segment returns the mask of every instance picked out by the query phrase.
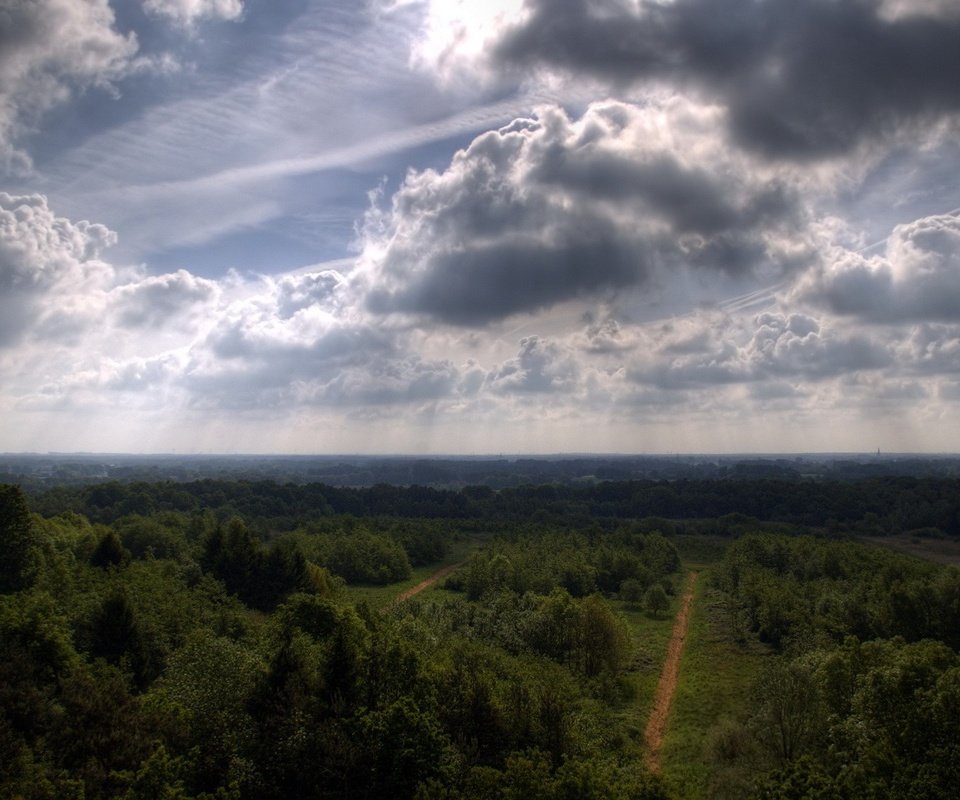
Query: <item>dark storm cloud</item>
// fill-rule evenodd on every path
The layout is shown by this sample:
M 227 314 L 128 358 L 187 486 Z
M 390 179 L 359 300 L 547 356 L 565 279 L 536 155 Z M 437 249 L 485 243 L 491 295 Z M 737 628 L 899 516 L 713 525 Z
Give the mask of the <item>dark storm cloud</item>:
M 732 230 L 750 230 L 790 215 L 795 208 L 785 188 L 775 184 L 759 190 L 741 203 L 731 189 L 729 177 L 710 173 L 708 166 L 682 164 L 675 153 L 654 154 L 646 160 L 633 160 L 629 154 L 602 152 L 593 153 L 561 147 L 547 149 L 540 164 L 530 174 L 532 180 L 575 191 L 586 201 L 613 203 L 638 201 L 668 220 L 673 231 L 680 234 L 693 233 L 709 236 Z
M 369 308 L 376 313 L 396 311 L 428 315 L 446 323 L 470 326 L 505 317 L 515 313 L 542 309 L 559 302 L 595 293 L 599 289 L 623 287 L 639 281 L 647 272 L 646 253 L 619 244 L 615 237 L 602 237 L 604 226 L 599 220 L 596 224 L 584 226 L 583 235 L 568 229 L 557 242 L 509 240 L 448 253 L 438 253 L 431 258 L 430 272 L 421 275 L 396 292 L 374 290 L 369 297 Z
M 589 75 L 622 87 L 640 82 L 667 82 L 676 86 L 698 89 L 730 110 L 729 126 L 743 146 L 777 157 L 803 158 L 842 153 L 864 137 L 883 133 L 903 121 L 918 120 L 960 110 L 960 15 L 937 11 L 937 6 L 918 7 L 918 13 L 892 13 L 880 0 L 679 0 L 636 4 L 622 0 L 527 0 L 528 17 L 519 25 L 505 30 L 492 56 L 505 68 L 542 67 L 578 76 Z
M 400 312 L 430 317 L 454 325 L 479 325 L 518 313 L 540 310 L 568 300 L 600 296 L 687 269 L 744 276 L 761 266 L 777 277 L 804 257 L 796 247 L 781 252 L 780 243 L 804 227 L 798 198 L 777 179 L 759 172 L 730 152 L 717 135 L 709 112 L 678 102 L 654 115 L 647 109 L 611 101 L 591 106 L 579 120 L 570 120 L 560 108 L 541 108 L 538 118 L 485 134 L 455 155 L 446 171 L 411 173 L 393 198 L 390 210 L 372 216 L 365 230 L 364 259 L 368 268 L 367 306 L 376 313 Z

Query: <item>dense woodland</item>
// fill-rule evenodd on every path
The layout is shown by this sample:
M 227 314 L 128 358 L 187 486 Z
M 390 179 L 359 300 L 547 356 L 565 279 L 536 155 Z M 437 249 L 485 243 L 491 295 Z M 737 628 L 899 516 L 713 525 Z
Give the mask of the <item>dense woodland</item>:
M 946 479 L 887 478 L 845 483 L 747 481 L 610 482 L 587 487 L 467 488 L 457 491 L 382 486 L 355 490 L 268 482 L 112 483 L 26 495 L 17 486 L 0 485 L 0 794 L 12 798 L 240 799 L 244 798 L 657 798 L 680 797 L 676 784 L 645 769 L 636 688 L 659 670 L 642 620 L 665 621 L 683 581 L 685 553 L 712 553 L 704 571 L 705 597 L 731 647 L 755 654 L 756 669 L 743 673 L 744 699 L 710 722 L 699 754 L 709 770 L 706 796 L 781 798 L 947 798 L 960 782 L 960 571 L 857 543 L 850 533 L 960 536 L 960 483 Z M 439 590 L 378 608 L 360 599 L 355 587 L 396 585 L 454 553 L 466 559 Z
M 269 481 L 230 481 L 206 480 L 184 483 L 107 483 L 84 487 L 61 487 L 33 495 L 31 508 L 47 516 L 74 510 L 95 522 L 109 523 L 130 514 L 150 515 L 160 512 L 214 512 L 219 516 L 240 515 L 251 524 L 263 523 L 270 529 L 285 529 L 337 515 L 514 522 L 531 519 L 564 527 L 655 517 L 681 521 L 680 528 L 695 529 L 682 521 L 719 519 L 712 532 L 754 525 L 759 521 L 874 535 L 915 531 L 922 535 L 960 536 L 960 479 L 903 477 L 891 477 L 846 481 L 795 481 L 764 479 L 738 480 L 612 481 L 578 487 L 546 485 L 495 490 L 481 485 L 455 490 L 383 485 L 359 489 L 339 488 L 323 484 L 279 484 Z

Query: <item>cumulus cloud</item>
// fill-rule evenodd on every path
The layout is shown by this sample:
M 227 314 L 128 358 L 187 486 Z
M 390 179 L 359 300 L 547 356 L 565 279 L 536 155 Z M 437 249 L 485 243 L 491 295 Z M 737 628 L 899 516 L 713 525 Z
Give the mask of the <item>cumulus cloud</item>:
M 633 382 L 670 390 L 704 389 L 713 386 L 765 383 L 778 387 L 777 396 L 787 383 L 821 381 L 847 375 L 878 370 L 893 364 L 894 360 L 889 344 L 875 340 L 861 333 L 826 324 L 807 315 L 765 312 L 752 318 L 733 317 L 715 313 L 707 313 L 644 331 L 646 341 L 637 358 L 628 366 L 627 377 Z
M 202 19 L 213 19 L 236 20 L 243 14 L 243 0 L 145 0 L 144 7 L 147 11 L 156 15 L 166 17 L 181 25 L 189 26 Z
M 486 376 L 485 386 L 495 393 L 562 393 L 569 394 L 576 388 L 579 377 L 579 370 L 575 359 L 556 342 L 546 341 L 536 336 L 521 338 L 517 356 L 499 365 Z
M 15 140 L 47 111 L 73 94 L 89 87 L 109 87 L 134 66 L 138 43 L 134 34 L 122 34 L 116 30 L 114 14 L 107 0 L 0 0 L 0 169 L 21 170 L 28 168 L 29 158 L 15 147 Z
M 173 273 L 147 277 L 142 280 L 121 286 L 111 293 L 112 304 L 117 313 L 117 320 L 121 326 L 130 328 L 151 327 L 156 328 L 162 326 L 178 316 L 209 304 L 216 299 L 219 289 L 215 282 L 199 278 L 181 269 Z
M 488 14 L 476 29 L 491 29 L 478 49 L 475 36 L 459 36 L 456 27 L 431 24 L 421 51 L 433 55 L 438 69 L 447 70 L 459 58 L 485 61 L 494 71 L 522 76 L 536 69 L 580 80 L 589 75 L 614 88 L 667 85 L 684 91 L 706 93 L 728 111 L 728 125 L 742 145 L 770 156 L 802 159 L 843 153 L 862 139 L 891 131 L 901 123 L 928 120 L 960 111 L 960 18 L 953 3 L 936 0 L 906 3 L 896 0 L 624 0 L 531 0 L 497 17 Z M 449 35 L 444 45 L 436 40 L 444 29 Z
M 800 314 L 789 315 L 766 313 L 756 318 L 757 331 L 746 350 L 746 357 L 756 377 L 787 376 L 797 379 L 817 380 L 852 373 L 879 369 L 892 363 L 892 356 L 884 346 L 861 334 L 847 334 L 821 329 L 821 325 L 813 318 Z
M 415 354 L 395 359 L 374 359 L 363 367 L 343 370 L 328 382 L 317 386 L 303 397 L 304 402 L 314 404 L 344 406 L 378 406 L 430 402 L 450 396 L 454 390 L 459 378 L 459 370 L 449 360 L 425 360 Z
M 793 293 L 793 299 L 822 306 L 837 314 L 855 317 L 874 323 L 894 323 L 932 321 L 960 321 L 960 218 L 949 214 L 920 219 L 908 224 L 897 226 L 887 241 L 885 255 L 869 257 L 837 247 L 823 268 L 811 272 L 802 279 Z
M 385 319 L 368 308 L 370 294 L 385 274 L 369 267 L 358 274 L 317 269 L 280 276 L 239 276 L 210 281 L 186 270 L 147 276 L 143 268 L 122 270 L 103 261 L 103 252 L 117 237 L 103 226 L 56 217 L 43 197 L 0 195 L 0 298 L 9 303 L 5 336 L 24 345 L 0 352 L 5 401 L 17 396 L 19 409 L 66 411 L 132 408 L 144 413 L 190 413 L 200 419 L 297 419 L 422 418 L 458 426 L 585 425 L 603 418 L 631 425 L 722 418 L 732 425 L 745 414 L 868 409 L 921 408 L 948 398 L 960 373 L 960 323 L 954 320 L 916 322 L 901 317 L 895 326 L 865 325 L 856 314 L 841 314 L 809 292 L 830 271 L 826 266 L 799 282 L 803 287 L 768 296 L 771 309 L 758 314 L 736 303 L 655 322 L 632 321 L 619 304 L 592 303 L 593 313 L 563 311 L 524 319 L 526 334 L 514 346 L 484 330 L 464 331 L 458 318 L 451 326 Z M 954 217 L 934 217 L 900 227 L 887 247 L 888 272 L 905 280 L 948 271 L 956 233 Z M 633 224 L 646 232 L 681 225 L 671 204 L 664 208 L 639 188 L 640 200 L 623 191 L 609 213 L 638 201 L 654 210 Z M 429 205 L 435 213 L 419 220 L 420 230 L 450 243 L 458 229 L 438 218 L 446 204 Z M 566 196 L 586 190 L 542 156 L 529 162 L 551 176 Z M 553 198 L 554 185 L 537 176 L 522 184 L 524 193 Z M 742 211 L 758 178 L 722 201 Z M 502 219 L 470 221 L 493 239 L 501 236 Z M 490 174 L 499 175 L 518 160 L 512 155 Z M 608 143 L 603 131 L 584 138 L 579 141 Z M 562 160 L 578 149 L 561 139 Z M 395 202 L 390 214 L 416 207 Z M 379 243 L 385 253 L 394 241 L 389 236 Z M 524 125 L 510 128 L 536 133 L 540 128 Z M 576 125 L 561 115 L 562 130 Z M 711 225 L 694 215 L 696 228 Z M 536 146 L 556 150 L 551 139 Z M 632 153 L 628 134 L 621 146 Z
M 298 312 L 313 307 L 318 307 L 334 311 L 339 305 L 339 292 L 345 285 L 344 276 L 335 270 L 323 270 L 318 272 L 295 276 L 286 276 L 278 282 L 276 302 L 278 313 L 285 320 Z
M 900 360 L 906 371 L 922 374 L 960 374 L 960 325 L 922 324 L 914 327 L 909 336 L 902 344 L 900 350 Z
M 610 354 L 627 352 L 635 348 L 638 343 L 636 336 L 629 329 L 624 329 L 616 319 L 608 318 L 596 323 L 591 319 L 585 329 L 574 336 L 574 341 L 578 347 L 590 353 L 603 354 Z
M 454 156 L 447 170 L 410 172 L 386 211 L 370 212 L 363 232 L 361 266 L 367 280 L 368 307 L 376 313 L 403 312 L 458 325 L 479 325 L 517 313 L 537 311 L 574 298 L 595 297 L 687 270 L 740 276 L 761 273 L 772 280 L 809 257 L 795 228 L 802 228 L 804 214 L 786 180 L 734 154 L 716 131 L 716 110 L 676 100 L 661 107 L 643 107 L 612 101 L 592 105 L 577 121 L 557 107 L 545 107 L 535 116 L 482 135 Z
M 76 303 L 76 293 L 86 295 L 103 289 L 113 276 L 113 269 L 100 259 L 101 251 L 116 241 L 116 235 L 104 226 L 83 221 L 75 222 L 56 216 L 48 206 L 45 197 L 39 195 L 17 196 L 0 192 L 0 347 L 16 343 L 29 327 L 41 324 L 46 316 L 63 312 Z M 59 297 L 59 302 L 46 302 L 47 295 Z

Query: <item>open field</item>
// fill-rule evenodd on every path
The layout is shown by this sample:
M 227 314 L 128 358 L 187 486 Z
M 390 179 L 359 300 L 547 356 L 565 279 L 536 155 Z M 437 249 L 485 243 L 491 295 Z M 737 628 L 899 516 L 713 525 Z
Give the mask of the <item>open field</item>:
M 708 798 L 737 795 L 729 792 L 737 776 L 722 773 L 724 767 L 712 758 L 709 745 L 712 732 L 720 721 L 733 717 L 747 705 L 747 693 L 752 681 L 770 652 L 759 644 L 740 644 L 735 641 L 720 594 L 712 588 L 709 572 L 704 572 L 697 583 L 691 618 L 680 668 L 680 677 L 667 725 L 662 754 L 662 774 L 673 796 L 680 798 Z
M 634 655 L 627 677 L 631 684 L 634 700 L 624 712 L 632 719 L 631 728 L 635 726 L 637 739 L 642 739 L 643 730 L 653 705 L 657 684 L 669 643 L 674 622 L 681 600 L 679 592 L 675 592 L 670 598 L 670 606 L 666 612 L 655 617 L 638 605 L 618 600 L 611 601 L 611 605 L 620 613 L 627 623 L 631 635 Z
M 680 661 L 683 653 L 695 591 L 697 572 L 689 572 L 678 609 L 657 687 L 653 705 L 644 734 L 647 767 L 654 773 L 661 773 L 661 752 L 664 734 L 671 709 L 674 694 L 678 684 Z
M 902 534 L 897 536 L 883 537 L 859 537 L 859 540 L 865 543 L 898 551 L 937 563 L 948 565 L 960 565 L 960 541 L 951 539 L 920 538 Z
M 478 546 L 477 541 L 472 539 L 454 542 L 446 558 L 439 562 L 414 568 L 408 580 L 383 586 L 355 585 L 345 587 L 345 596 L 350 602 L 357 603 L 364 601 L 372 608 L 379 609 L 388 605 L 402 595 L 410 591 L 442 569 L 453 567 L 463 562 L 471 551 Z M 424 591 L 432 591 L 441 587 L 444 581 L 440 580 L 427 587 Z

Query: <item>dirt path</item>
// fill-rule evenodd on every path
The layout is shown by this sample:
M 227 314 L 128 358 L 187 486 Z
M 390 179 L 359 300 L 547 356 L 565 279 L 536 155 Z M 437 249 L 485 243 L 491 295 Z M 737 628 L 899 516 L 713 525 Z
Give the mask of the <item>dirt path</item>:
M 692 571 L 688 577 L 669 643 L 666 656 L 656 691 L 653 707 L 644 734 L 644 740 L 646 747 L 646 765 L 653 773 L 659 773 L 661 766 L 661 751 L 665 729 L 678 679 L 680 662 L 688 627 L 697 573 Z
M 445 566 L 426 579 L 398 595 L 388 606 L 396 605 L 423 591 L 451 573 L 461 566 L 463 562 L 456 564 Z

